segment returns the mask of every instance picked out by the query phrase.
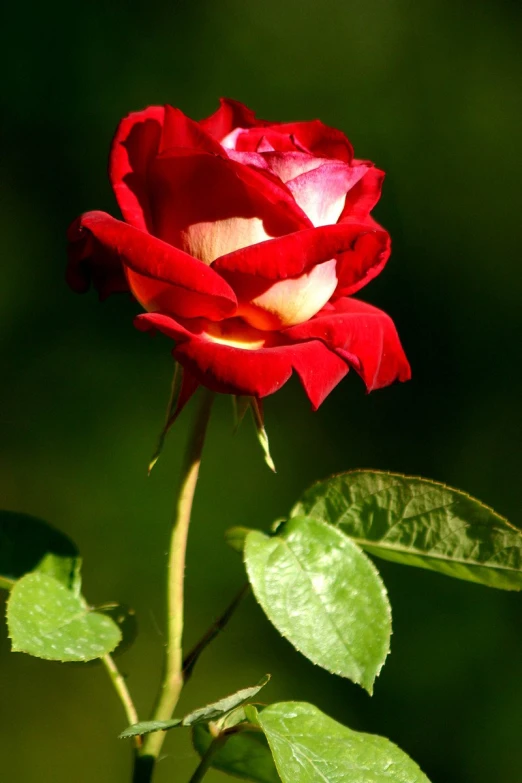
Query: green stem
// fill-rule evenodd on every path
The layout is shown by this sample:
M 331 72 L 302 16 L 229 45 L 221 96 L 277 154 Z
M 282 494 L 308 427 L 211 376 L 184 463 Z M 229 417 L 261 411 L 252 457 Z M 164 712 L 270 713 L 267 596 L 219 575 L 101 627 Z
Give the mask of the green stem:
M 187 448 L 185 462 L 181 475 L 170 547 L 168 567 L 167 594 L 167 643 L 163 677 L 152 720 L 167 720 L 171 718 L 180 696 L 183 685 L 183 658 L 182 649 L 185 559 L 188 532 L 194 495 L 197 482 L 203 446 L 214 394 L 203 388 L 200 408 L 196 418 Z M 140 751 L 142 769 L 146 769 L 145 757 L 148 757 L 149 772 L 148 777 L 144 774 L 138 779 L 144 783 L 151 780 L 154 766 L 160 753 L 165 737 L 165 732 L 155 732 L 147 736 Z
M 206 773 L 211 765 L 211 761 L 216 752 L 221 748 L 228 738 L 228 736 L 224 733 L 216 737 L 211 744 L 202 758 L 200 763 L 190 779 L 189 783 L 200 783 Z
M 102 661 L 108 673 L 114 688 L 123 706 L 127 720 L 128 726 L 138 722 L 138 715 L 125 681 L 123 676 L 118 669 L 112 657 L 108 654 L 102 657 Z M 134 737 L 136 750 L 140 748 L 142 743 L 141 737 Z

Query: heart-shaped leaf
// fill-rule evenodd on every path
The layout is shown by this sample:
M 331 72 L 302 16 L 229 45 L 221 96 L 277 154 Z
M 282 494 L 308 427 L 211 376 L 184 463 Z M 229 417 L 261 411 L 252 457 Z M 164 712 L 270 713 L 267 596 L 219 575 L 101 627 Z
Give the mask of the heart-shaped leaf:
M 280 778 L 278 774 L 266 739 L 263 733 L 256 731 L 243 731 L 230 735 L 225 744 L 211 757 L 211 766 L 228 774 L 257 783 L 280 783 Z M 193 727 L 192 739 L 195 750 L 202 756 L 206 753 L 212 742 L 213 738 L 207 725 L 199 724 Z
M 42 573 L 30 573 L 18 580 L 11 591 L 7 605 L 7 619 L 13 652 L 24 652 L 39 658 L 61 661 L 87 661 L 99 658 L 111 652 L 121 640 L 121 631 L 109 616 L 91 610 L 80 596 L 70 591 L 57 579 Z
M 133 725 L 124 730 L 120 735 L 122 739 L 183 726 L 188 727 L 200 723 L 207 723 L 218 719 L 255 697 L 260 690 L 268 683 L 271 675 L 265 675 L 257 685 L 240 690 L 215 702 L 190 712 L 181 719 L 174 718 L 170 720 L 144 721 Z
M 391 613 L 384 586 L 375 567 L 359 548 L 341 531 L 316 520 L 302 517 L 292 519 L 278 529 L 277 535 L 271 537 L 254 530 L 246 536 L 244 555 L 247 572 L 256 598 L 277 630 L 314 663 L 360 684 L 371 693 L 374 681 L 380 670 L 388 653 L 391 630 Z
M 493 587 L 511 590 L 522 590 L 522 532 L 488 507 L 463 492 L 430 480 L 374 471 L 353 471 L 313 484 L 292 511 L 293 516 L 307 515 L 340 528 L 369 553 L 395 562 L 436 571 L 443 574 Z
M 269 706 L 255 716 L 253 707 L 249 707 L 249 715 L 255 719 L 266 735 L 279 774 L 283 783 L 382 783 L 430 783 L 414 761 L 390 741 L 382 737 L 353 731 L 333 720 L 311 704 L 296 702 L 285 702 Z
M 0 588 L 11 589 L 17 580 L 31 571 L 38 571 L 53 577 L 75 592 L 80 591 L 80 580 L 79 571 L 81 562 L 77 548 L 70 539 L 43 520 L 21 513 L 9 511 L 0 511 Z

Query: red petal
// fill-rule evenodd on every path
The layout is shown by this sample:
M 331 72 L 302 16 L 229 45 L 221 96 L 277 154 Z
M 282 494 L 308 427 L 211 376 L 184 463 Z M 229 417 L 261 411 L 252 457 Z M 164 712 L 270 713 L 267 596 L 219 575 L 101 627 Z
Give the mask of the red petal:
M 98 292 L 101 300 L 114 293 L 128 292 L 129 288 L 122 264 L 118 256 L 109 250 L 90 233 L 83 231 L 82 224 L 85 215 L 76 219 L 69 227 L 67 233 L 68 245 L 67 249 L 68 261 L 66 272 L 66 281 L 71 288 L 78 293 L 85 293 L 90 287 L 91 283 Z
M 401 345 L 394 325 L 390 317 L 380 310 L 366 303 L 350 298 L 337 300 L 334 306 L 324 310 L 310 321 L 291 327 L 282 333 L 291 340 L 303 340 L 320 339 L 329 347 L 350 363 L 363 379 L 369 391 L 389 385 L 396 380 L 405 381 L 411 377 L 410 367 Z
M 208 258 L 210 246 L 216 238 L 213 232 L 222 231 L 219 237 L 222 247 L 236 249 L 245 243 L 260 241 L 256 236 L 262 227 L 262 240 L 267 236 L 279 236 L 310 225 L 310 221 L 296 204 L 289 190 L 271 175 L 230 160 L 204 153 L 184 154 L 172 151 L 154 161 L 150 174 L 150 188 L 154 195 L 154 217 L 155 233 L 169 243 L 185 250 L 210 263 L 220 251 Z M 243 229 L 248 228 L 244 221 L 253 219 L 252 237 L 242 238 Z
M 280 152 L 310 152 L 295 142 L 297 141 L 288 133 L 281 133 L 278 125 L 272 125 L 269 127 L 255 127 L 238 134 L 235 145 L 236 151 L 257 151 L 260 145 L 270 145 L 273 150 Z
M 115 219 L 103 212 L 90 212 L 82 216 L 71 228 L 70 241 L 83 244 L 83 248 L 78 244 L 78 254 L 91 271 L 95 269 L 98 276 L 102 276 L 105 263 L 108 277 L 113 274 L 114 267 L 118 265 L 124 268 L 134 295 L 148 309 L 161 309 L 185 317 L 206 317 L 212 319 L 220 319 L 232 314 L 236 308 L 235 295 L 228 285 L 219 275 L 196 259 L 147 233 Z
M 143 111 L 130 114 L 120 122 L 112 143 L 109 161 L 109 175 L 116 198 L 124 219 L 135 227 L 151 231 L 152 225 L 147 177 L 148 167 L 157 154 L 160 146 L 165 112 L 164 107 L 152 106 Z
M 319 157 L 333 158 L 350 164 L 353 159 L 353 148 L 346 136 L 339 130 L 328 126 L 317 120 L 307 121 L 307 122 L 286 123 L 277 126 L 277 130 L 281 133 L 287 133 L 293 135 L 297 141 L 313 154 Z
M 361 222 L 368 216 L 380 198 L 385 173 L 381 170 L 375 167 L 370 165 L 366 173 L 348 192 L 346 197 L 345 206 L 338 222 Z M 365 163 L 362 161 L 354 161 L 354 165 Z
M 321 160 L 321 165 L 314 169 L 299 175 L 286 183 L 298 204 L 309 217 L 315 226 L 320 226 L 336 224 L 344 209 L 345 198 L 351 187 L 363 176 L 364 168 L 351 166 L 339 161 L 329 160 L 325 161 Z
M 301 151 L 308 152 L 319 158 L 331 158 L 350 163 L 353 159 L 353 148 L 344 134 L 338 130 L 327 126 L 318 120 L 302 122 L 271 124 L 267 127 L 254 127 L 238 135 L 236 146 L 236 150 L 255 151 L 264 137 L 276 151 Z
M 139 315 L 135 320 L 135 325 L 141 330 L 157 329 L 178 342 L 172 354 L 200 383 L 213 390 L 222 393 L 263 397 L 278 391 L 290 377 L 293 370 L 297 372 L 313 407 L 317 408 L 348 371 L 346 362 L 327 349 L 321 342 L 316 340 L 290 345 L 284 345 L 254 350 L 246 350 L 218 343 L 196 334 L 192 334 L 183 326 L 167 316 L 155 313 Z
M 148 179 L 149 167 L 158 154 L 174 147 L 205 151 L 214 154 L 227 156 L 220 145 L 195 122 L 186 116 L 179 110 L 167 105 L 163 107 L 155 106 L 129 115 L 120 122 L 112 143 L 109 164 L 109 175 L 119 206 L 126 221 L 138 228 L 145 229 L 153 234 L 153 226 L 151 210 L 151 192 Z
M 220 144 L 196 122 L 187 117 L 181 110 L 167 105 L 165 109 L 165 114 L 163 130 L 159 152 L 161 154 L 173 148 L 182 148 L 203 151 L 225 157 L 227 156 Z
M 237 101 L 227 98 L 220 98 L 220 108 L 209 117 L 200 121 L 200 126 L 208 133 L 220 141 L 236 128 L 249 128 L 258 125 L 266 125 L 265 121 L 256 119 L 254 112 L 241 103 Z
M 360 289 L 381 272 L 390 256 L 391 248 L 390 238 L 387 232 L 375 223 L 376 230 L 372 230 L 360 234 L 356 240 L 352 249 L 338 256 L 337 268 L 338 284 L 335 294 L 337 296 L 346 296 L 351 295 Z
M 349 371 L 349 364 L 329 349 L 320 341 L 314 340 L 302 344 L 303 349 L 306 345 L 306 351 L 302 350 L 294 354 L 293 365 L 299 377 L 314 410 L 317 410 L 324 400 Z
M 273 280 L 283 279 L 300 275 L 309 268 L 332 258 L 339 254 L 353 249 L 354 243 L 361 234 L 369 232 L 366 227 L 349 223 L 306 229 L 241 249 L 223 256 L 215 260 L 212 267 L 225 276 L 232 272 L 238 272 Z

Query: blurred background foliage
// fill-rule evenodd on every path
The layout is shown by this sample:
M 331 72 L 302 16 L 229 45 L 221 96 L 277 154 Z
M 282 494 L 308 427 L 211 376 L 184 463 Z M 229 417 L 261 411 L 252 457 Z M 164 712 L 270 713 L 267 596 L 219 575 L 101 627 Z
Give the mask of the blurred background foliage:
M 145 471 L 163 417 L 172 368 L 166 338 L 150 339 L 131 327 L 136 305 L 124 296 L 99 304 L 94 294 L 76 297 L 64 285 L 65 226 L 83 210 L 117 211 L 104 172 L 111 135 L 122 115 L 152 103 L 171 102 L 196 119 L 213 112 L 220 94 L 243 100 L 263 117 L 279 120 L 320 118 L 348 133 L 359 157 L 371 158 L 388 172 L 378 217 L 393 234 L 394 252 L 387 270 L 360 294 L 394 317 L 414 369 L 412 383 L 367 395 L 353 372 L 313 415 L 296 382 L 266 401 L 266 418 L 278 475 L 265 468 L 249 422 L 233 436 L 230 400 L 220 399 L 213 419 L 197 501 L 187 568 L 188 608 L 187 643 L 195 642 L 243 582 L 241 560 L 222 541 L 228 525 L 267 526 L 286 511 L 311 480 L 351 467 L 382 468 L 432 477 L 471 492 L 520 525 L 522 367 L 520 357 L 522 278 L 519 243 L 522 169 L 520 7 L 509 0 L 307 0 L 221 1 L 118 0 L 80 5 L 30 2 L 5 6 L 0 36 L 3 80 L 0 335 L 2 350 L 0 505 L 45 517 L 76 540 L 83 554 L 85 593 L 93 603 L 119 599 L 135 606 L 141 629 L 138 641 L 119 661 L 145 717 L 159 676 L 162 643 L 164 566 L 175 481 L 190 412 L 184 414 L 150 480 Z M 379 562 L 395 610 L 392 652 L 370 699 L 360 688 L 314 668 L 274 632 L 249 597 L 225 633 L 204 655 L 181 706 L 192 707 L 273 674 L 265 698 L 310 700 L 351 727 L 389 736 L 417 760 L 434 783 L 514 783 L 521 780 L 522 597 Z M 0 750 L 3 780 L 114 783 L 128 780 L 130 747 L 115 738 L 125 721 L 101 666 L 59 665 L 12 654 L 3 629 L 0 638 Z M 171 733 L 157 783 L 186 780 L 197 762 L 186 735 Z

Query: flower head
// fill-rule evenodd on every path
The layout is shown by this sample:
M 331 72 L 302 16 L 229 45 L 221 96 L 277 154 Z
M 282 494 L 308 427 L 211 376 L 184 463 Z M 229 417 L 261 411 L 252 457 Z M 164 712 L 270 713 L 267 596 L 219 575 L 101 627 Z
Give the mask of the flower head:
M 362 377 L 369 391 L 410 377 L 410 370 L 392 320 L 383 312 L 351 296 L 381 271 L 390 254 L 389 234 L 369 216 L 380 195 L 383 173 L 370 162 L 354 159 L 351 145 L 342 132 L 318 122 L 273 123 L 258 119 L 241 103 L 223 99 L 217 112 L 197 123 L 170 106 L 149 108 L 129 115 L 120 123 L 111 149 L 109 175 L 124 221 L 100 212 L 85 213 L 69 229 L 68 282 L 77 291 L 87 290 L 91 281 L 103 298 L 116 291 L 130 291 L 146 311 L 134 321 L 140 330 L 158 330 L 175 340 L 174 357 L 184 366 L 192 390 L 200 383 L 218 392 L 263 397 L 277 391 L 295 371 L 315 409 L 352 367 Z

